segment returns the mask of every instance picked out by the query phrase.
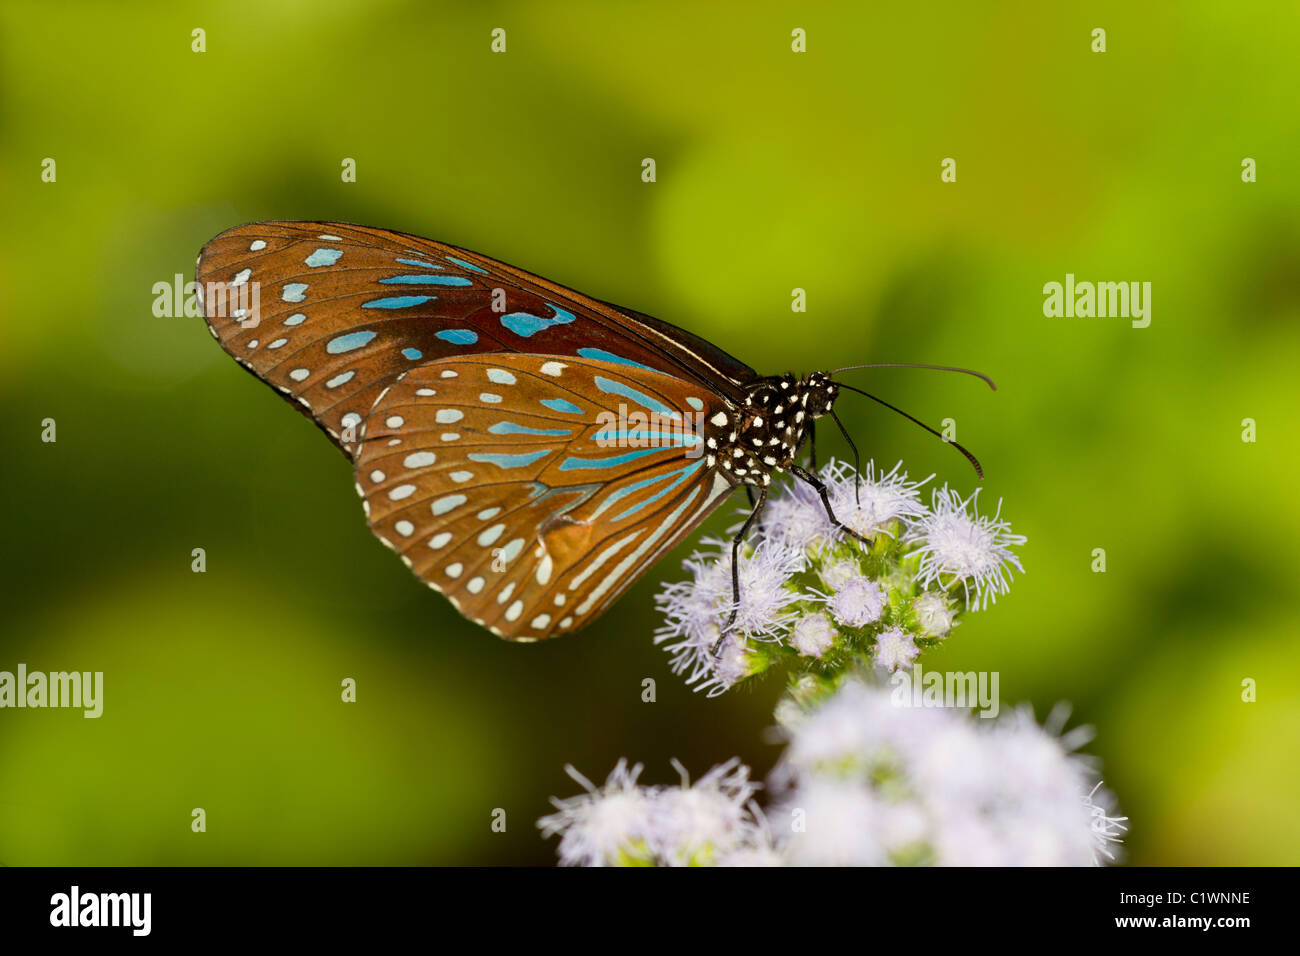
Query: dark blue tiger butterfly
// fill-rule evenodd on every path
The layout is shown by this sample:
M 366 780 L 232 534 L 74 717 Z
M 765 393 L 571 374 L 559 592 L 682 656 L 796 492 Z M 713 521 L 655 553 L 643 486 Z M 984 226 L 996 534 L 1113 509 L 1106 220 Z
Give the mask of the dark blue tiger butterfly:
M 583 627 L 608 607 L 649 567 L 743 485 L 758 500 L 733 545 L 737 548 L 763 507 L 773 474 L 783 469 L 816 487 L 831 519 L 836 521 L 820 478 L 794 461 L 804 440 L 813 441 L 815 418 L 830 414 L 840 387 L 828 373 L 767 378 L 691 333 L 642 314 L 607 304 L 474 252 L 414 236 L 338 222 L 270 222 L 240 226 L 211 239 L 197 258 L 197 278 L 210 332 L 235 359 L 313 419 L 351 460 L 371 529 L 427 584 L 444 594 L 461 614 L 505 638 L 535 641 Z

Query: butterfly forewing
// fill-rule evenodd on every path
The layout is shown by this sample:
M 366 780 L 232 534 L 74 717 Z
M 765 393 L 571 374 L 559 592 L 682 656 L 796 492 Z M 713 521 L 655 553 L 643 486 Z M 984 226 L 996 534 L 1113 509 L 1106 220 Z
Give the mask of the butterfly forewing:
M 199 255 L 197 275 L 209 328 L 227 352 L 311 416 L 349 455 L 356 451 L 356 426 L 365 419 L 378 395 L 400 375 L 444 358 L 482 353 L 536 353 L 628 364 L 658 371 L 701 389 L 734 399 L 757 373 L 720 349 L 666 323 L 598 301 L 521 270 L 457 247 L 395 232 L 331 222 L 262 222 L 232 229 L 209 242 Z
M 401 375 L 379 398 L 362 426 L 355 473 L 373 531 L 400 554 L 418 576 L 447 596 L 462 614 L 508 638 L 539 639 L 580 628 L 606 608 L 650 565 L 718 506 L 732 486 L 707 467 L 702 447 L 703 420 L 721 407 L 716 396 L 676 377 L 632 365 L 547 355 L 494 354 L 432 360 Z

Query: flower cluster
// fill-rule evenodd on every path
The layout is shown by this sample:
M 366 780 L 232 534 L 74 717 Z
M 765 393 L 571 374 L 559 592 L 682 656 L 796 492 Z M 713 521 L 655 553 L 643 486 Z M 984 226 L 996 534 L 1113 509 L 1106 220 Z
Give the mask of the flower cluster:
M 649 787 L 636 785 L 643 766 L 620 760 L 602 787 L 597 787 L 570 766 L 565 769 L 587 792 L 564 800 L 552 799 L 556 812 L 537 821 L 544 837 L 560 833 L 559 856 L 563 865 L 597 866 L 766 865 L 772 853 L 762 819 L 753 800 L 757 785 L 749 780 L 749 769 L 735 758 L 715 767 L 692 785 L 683 766 L 673 761 L 682 781 L 678 787 Z
M 1090 865 L 1112 859 L 1126 819 L 1111 815 L 1112 797 L 1094 780 L 1089 764 L 1072 752 L 1089 735 L 1085 727 L 1063 736 L 1039 726 L 1027 709 L 1019 709 L 998 720 L 981 720 L 956 707 L 914 708 L 898 692 L 849 677 L 827 699 L 814 680 L 806 678 L 778 714 L 790 744 L 769 782 L 779 799 L 770 810 L 773 819 L 791 819 L 795 823 L 781 850 L 791 863 L 807 865 L 879 865 L 902 864 L 1036 866 Z
M 714 768 L 692 787 L 684 776 L 680 788 L 638 787 L 639 765 L 629 770 L 622 760 L 601 789 L 570 770 L 588 793 L 554 803 L 558 812 L 538 821 L 545 836 L 560 834 L 560 862 L 573 865 L 1083 865 L 1112 860 L 1127 818 L 1112 816 L 1110 794 L 1094 782 L 1087 762 L 1072 753 L 1083 737 L 1079 730 L 1065 735 L 1039 727 L 1025 709 L 992 723 L 952 708 L 915 710 L 901 705 L 890 690 L 850 676 L 829 695 L 798 687 L 779 713 L 789 746 L 768 783 L 776 797 L 765 815 L 756 807 L 747 769 L 734 760 Z
M 991 518 L 978 514 L 977 492 L 965 498 L 946 486 L 932 491 L 928 507 L 922 500 L 923 481 L 910 481 L 899 465 L 887 472 L 870 463 L 862 474 L 843 462 L 832 461 L 820 470 L 835 522 L 813 486 L 799 481 L 771 497 L 761 517 L 757 545 L 742 544 L 735 572 L 738 589 L 733 587 L 732 542 L 706 538 L 707 549 L 683 562 L 692 579 L 665 585 L 656 600 L 666 619 L 654 638 L 670 652 L 673 670 L 713 696 L 779 662 L 837 671 L 864 661 L 891 670 L 910 667 L 922 649 L 943 641 L 965 611 L 985 608 L 1009 589 L 1012 571 L 1024 571 L 1011 547 L 1025 543 L 1001 518 L 1001 504 Z
M 740 547 L 733 567 L 732 542 L 715 540 L 684 563 L 691 580 L 665 585 L 658 598 L 666 623 L 655 635 L 689 683 L 715 694 L 778 663 L 793 664 L 797 677 L 775 713 L 788 747 L 766 785 L 770 803 L 760 811 L 748 769 L 733 758 L 691 785 L 682 767 L 680 787 L 646 787 L 636 783 L 642 768 L 621 761 L 601 788 L 569 769 L 587 793 L 555 803 L 557 812 L 538 821 L 545 835 L 560 835 L 560 862 L 573 865 L 1081 865 L 1110 861 L 1126 827 L 1088 762 L 1074 753 L 1088 735 L 1084 729 L 1061 734 L 1067 714 L 1054 714 L 1042 728 L 1025 708 L 998 719 L 996 681 L 979 719 L 966 710 L 967 691 L 925 680 L 915 660 L 923 649 L 943 641 L 966 611 L 983 610 L 1009 588 L 1013 571 L 1024 571 L 1012 548 L 1025 542 L 1002 520 L 1000 505 L 991 517 L 979 514 L 976 494 L 965 498 L 948 487 L 931 490 L 927 506 L 918 483 L 895 467 L 887 472 L 832 462 L 819 472 L 827 500 L 809 483 L 795 484 L 768 501 L 754 544 Z

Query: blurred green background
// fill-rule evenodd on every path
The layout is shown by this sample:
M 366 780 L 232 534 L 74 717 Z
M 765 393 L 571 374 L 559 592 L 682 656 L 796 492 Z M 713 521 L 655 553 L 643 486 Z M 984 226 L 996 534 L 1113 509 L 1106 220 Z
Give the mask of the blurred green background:
M 646 780 L 670 782 L 673 755 L 697 773 L 736 753 L 764 774 L 780 750 L 765 738 L 780 678 L 711 701 L 686 689 L 651 642 L 654 591 L 688 549 L 663 562 L 587 633 L 538 646 L 504 644 L 455 615 L 369 535 L 344 460 L 319 432 L 221 353 L 198 319 L 154 317 L 153 283 L 191 274 L 199 246 L 232 225 L 267 218 L 339 218 L 458 243 L 699 332 L 764 372 L 805 371 L 853 362 L 912 361 L 973 365 L 998 379 L 996 395 L 964 378 L 903 370 L 860 371 L 853 380 L 934 423 L 948 417 L 988 470 L 985 495 L 1026 536 L 1025 575 L 993 610 L 970 617 L 926 667 L 998 670 L 1006 701 L 1071 702 L 1132 825 L 1128 861 L 1139 864 L 1300 863 L 1300 648 L 1297 644 L 1297 367 L 1300 355 L 1300 191 L 1294 6 L 1267 2 L 862 5 L 786 4 L 295 2 L 56 4 L 8 1 L 0 9 L 0 292 L 5 604 L 0 669 L 104 670 L 106 712 L 0 710 L 0 862 L 7 864 L 552 863 L 555 851 L 533 829 L 551 794 L 573 793 L 564 762 L 600 779 L 621 755 L 648 763 Z M 839 407 L 865 454 L 972 489 L 975 478 L 951 450 L 890 413 L 847 395 Z M 1152 323 L 1044 317 L 1042 285 L 1077 278 L 1152 282 Z M 791 315 L 792 288 L 807 289 L 807 315 Z M 344 677 L 357 679 L 358 703 L 339 702 Z M 190 832 L 191 808 L 206 808 L 207 833 Z M 957 159 L 957 183 L 940 182 L 942 158 Z M 507 30 L 507 53 L 490 52 L 492 28 Z M 340 182 L 343 157 L 357 160 L 358 182 Z M 42 419 L 56 419 L 58 443 L 40 442 Z M 790 52 L 793 28 L 807 30 L 807 54 Z M 1093 28 L 1107 29 L 1107 53 L 1090 52 Z M 1258 183 L 1241 182 L 1242 158 L 1258 162 Z M 190 572 L 194 547 L 207 549 L 207 573 Z M 657 183 L 641 182 L 642 158 L 657 160 Z M 1093 548 L 1107 549 L 1107 573 L 1091 572 Z M 1242 419 L 1257 420 L 1258 442 L 1242 442 Z M 57 160 L 57 182 L 41 182 L 43 158 Z M 643 679 L 657 681 L 658 702 L 641 702 Z M 206 53 L 191 52 L 193 28 L 206 29 Z M 1245 678 L 1258 682 L 1258 702 L 1241 702 Z M 506 833 L 491 831 L 493 809 L 507 811 Z

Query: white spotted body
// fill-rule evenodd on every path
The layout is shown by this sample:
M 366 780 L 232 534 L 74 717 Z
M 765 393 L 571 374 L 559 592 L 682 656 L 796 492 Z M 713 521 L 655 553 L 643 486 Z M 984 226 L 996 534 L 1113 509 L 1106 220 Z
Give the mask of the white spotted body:
M 743 401 L 715 414 L 706 421 L 705 437 L 709 466 L 717 468 L 723 477 L 734 484 L 764 487 L 770 484 L 774 473 L 789 468 L 815 419 L 832 411 L 838 388 L 826 373 L 813 373 L 802 380 L 790 375 L 761 380 L 751 387 Z

